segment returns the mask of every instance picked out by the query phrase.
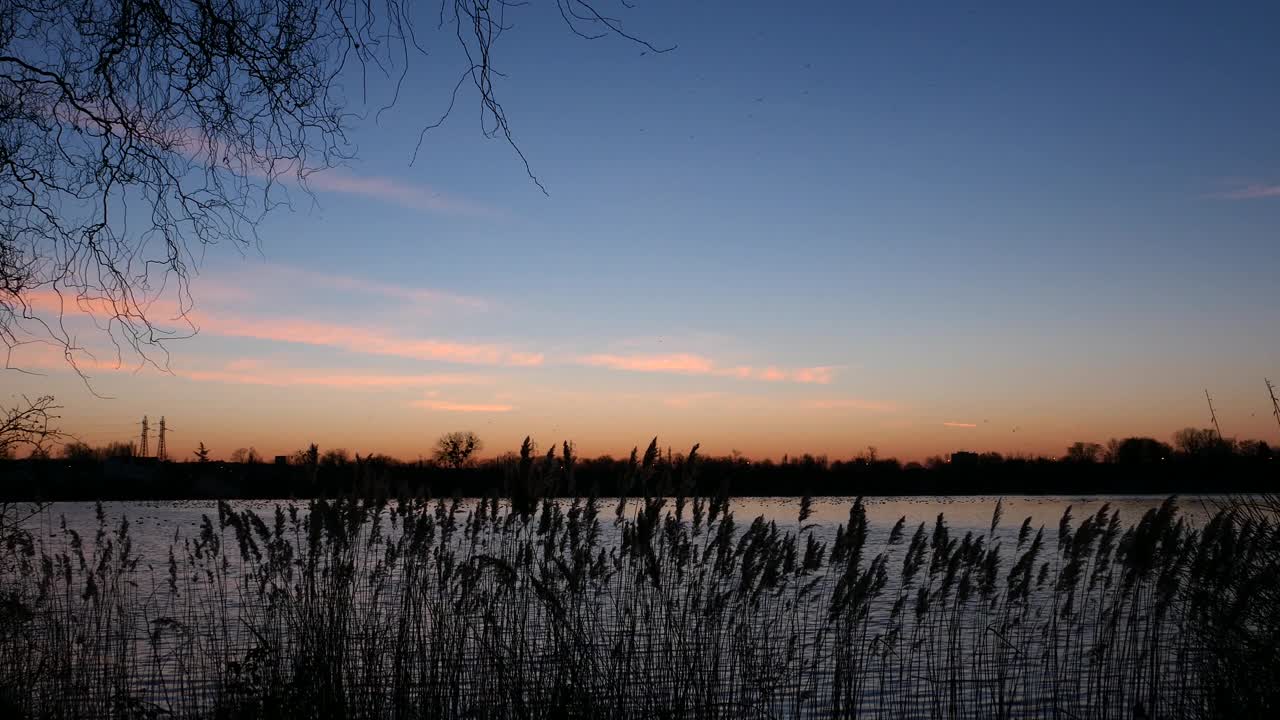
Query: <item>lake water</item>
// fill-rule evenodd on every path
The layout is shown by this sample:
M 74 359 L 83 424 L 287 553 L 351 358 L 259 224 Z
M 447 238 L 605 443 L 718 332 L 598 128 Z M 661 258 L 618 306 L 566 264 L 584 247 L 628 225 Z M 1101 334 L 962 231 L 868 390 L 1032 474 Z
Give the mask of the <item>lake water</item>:
M 873 542 L 884 537 L 899 519 L 905 517 L 909 529 L 921 522 L 932 525 L 939 513 L 945 514 L 946 522 L 955 533 L 987 533 L 997 501 L 1003 503 L 1002 532 L 1016 532 L 1024 519 L 1030 518 L 1033 527 L 1056 528 L 1065 510 L 1070 507 L 1077 520 L 1097 512 L 1104 504 L 1119 512 L 1124 524 L 1136 523 L 1148 510 L 1158 507 L 1167 496 L 1036 496 L 935 496 L 873 497 L 864 499 Z M 128 518 L 134 530 L 135 551 L 155 563 L 165 559 L 175 535 L 190 537 L 197 531 L 204 514 L 217 520 L 217 501 L 105 502 L 101 504 L 109 524 L 115 527 L 123 516 Z M 799 497 L 733 498 L 731 508 L 740 522 L 748 522 L 758 516 L 781 525 L 797 525 Z M 97 527 L 96 502 L 65 502 L 54 503 L 41 521 L 51 535 L 60 517 L 89 540 Z M 837 525 L 846 522 L 854 497 L 814 497 L 809 522 L 833 533 Z M 1223 499 L 1215 496 L 1187 496 L 1178 498 L 1180 511 L 1192 521 L 1203 521 L 1214 513 Z M 230 501 L 235 510 L 252 510 L 266 517 L 278 506 L 304 508 L 307 502 L 292 500 Z M 605 519 L 611 518 L 616 500 L 602 499 Z M 463 511 L 473 508 L 476 501 L 463 499 Z
M 1097 607 L 1081 607 L 1081 617 L 1059 629 L 1052 587 L 1059 566 L 1049 567 L 1061 517 L 1070 507 L 1075 526 L 1107 505 L 1126 529 L 1165 501 L 1165 496 L 870 497 L 864 501 L 868 530 L 864 564 L 883 549 L 890 561 L 881 599 L 851 625 L 832 624 L 826 611 L 839 574 L 833 565 L 811 577 L 821 601 L 803 603 L 798 589 L 756 600 L 735 595 L 733 615 L 707 623 L 680 609 L 687 596 L 654 590 L 644 580 L 645 559 L 616 560 L 623 571 L 596 584 L 593 599 L 577 606 L 572 619 L 545 608 L 530 587 L 538 562 L 520 567 L 521 577 L 509 590 L 486 596 L 487 607 L 457 605 L 457 581 L 428 582 L 422 587 L 450 584 L 450 603 L 429 609 L 404 606 L 398 594 L 413 579 L 368 572 L 382 557 L 375 551 L 361 561 L 362 589 L 384 577 L 385 591 L 362 590 L 339 620 L 367 624 L 347 639 L 368 656 L 346 661 L 344 683 L 355 683 L 368 666 L 384 662 L 397 623 L 422 613 L 421 643 L 449 635 L 460 655 L 410 649 L 420 667 L 456 662 L 465 672 L 451 678 L 460 705 L 436 708 L 440 714 L 484 713 L 487 692 L 484 677 L 513 671 L 492 643 L 518 644 L 503 635 L 520 629 L 519 663 L 563 667 L 557 625 L 577 623 L 593 636 L 575 640 L 600 678 L 578 678 L 578 684 L 599 683 L 598 695 L 619 682 L 634 686 L 635 696 L 613 700 L 626 706 L 689 692 L 687 676 L 722 651 L 731 657 L 729 678 L 716 669 L 699 681 L 728 695 L 722 702 L 747 704 L 771 716 L 825 717 L 835 699 L 826 697 L 842 673 L 866 673 L 853 704 L 872 716 L 913 718 L 947 715 L 1033 717 L 1059 706 L 1084 717 L 1118 701 L 1133 706 L 1127 678 L 1090 674 L 1085 644 L 1107 636 L 1104 619 L 1088 617 L 1105 606 L 1107 593 L 1099 589 Z M 307 620 L 295 616 L 272 619 L 254 593 L 253 564 L 240 564 L 237 550 L 226 550 L 227 595 L 200 576 L 213 566 L 192 562 L 179 572 L 182 591 L 166 596 L 170 548 L 176 548 L 180 564 L 207 515 L 229 549 L 235 533 L 218 527 L 218 503 L 211 501 L 102 503 L 101 510 L 109 528 L 127 516 L 134 553 L 141 558 L 130 580 L 135 589 L 128 604 L 136 626 L 123 636 L 136 646 L 125 652 L 136 666 L 130 692 L 160 708 L 203 707 L 215 677 L 226 683 L 226 662 L 243 663 L 248 650 L 264 642 L 261 627 L 283 633 L 276 647 L 303 647 Z M 1002 587 L 1023 544 L 1017 537 L 1024 520 L 1045 531 L 1046 549 L 1038 587 L 1022 622 L 983 606 L 955 615 L 920 609 L 916 585 L 903 590 L 899 576 L 906 545 L 886 546 L 891 528 L 902 518 L 908 540 L 921 523 L 929 534 L 942 513 L 954 543 L 966 535 L 1002 548 L 997 576 Z M 799 525 L 799 498 L 744 498 L 731 501 L 739 541 L 756 516 L 775 524 L 779 534 L 809 535 L 832 546 L 838 526 L 849 521 L 852 497 L 814 498 L 809 519 Z M 1128 632 L 1168 643 L 1167 657 L 1119 657 L 1114 666 L 1156 685 L 1174 702 L 1171 679 L 1185 667 L 1182 632 L 1133 625 L 1127 614 Z M 66 546 L 62 524 L 80 535 L 90 558 L 99 522 L 95 503 L 56 503 L 30 523 L 35 535 L 52 549 Z M 468 549 L 465 535 L 451 541 L 462 557 L 511 552 L 504 535 L 492 527 Z M 601 501 L 599 548 L 616 558 L 623 537 L 614 522 L 617 501 Z M 1212 497 L 1179 498 L 1180 514 L 1193 525 L 1203 524 L 1222 502 Z M 276 507 L 306 509 L 305 501 L 236 501 L 228 504 L 236 511 L 253 511 L 270 527 Z M 680 579 L 700 592 L 727 593 L 749 572 L 746 559 L 741 569 L 723 579 Z M 163 635 L 154 623 L 179 612 L 203 635 Z M 539 683 L 553 682 L 536 670 L 520 701 L 559 703 Z M 617 648 L 639 636 L 643 645 L 632 649 L 623 676 L 606 676 Z M 1067 643 L 1063 662 L 1076 668 L 1049 683 L 1038 677 L 1059 664 L 1055 642 Z M 926 566 L 930 591 L 945 598 L 959 590 L 938 588 L 948 569 Z M 962 677 L 949 674 L 936 658 L 949 652 L 967 666 Z M 697 539 L 705 558 L 710 558 L 710 529 Z M 992 514 L 999 501 L 1004 511 L 998 528 L 991 533 Z M 87 607 L 71 598 L 65 609 L 69 618 Z M 641 501 L 630 500 L 622 516 L 634 518 Z M 459 515 L 475 511 L 476 500 L 463 500 Z M 887 644 L 896 624 L 907 636 Z M 895 621 L 894 597 L 908 609 Z M 437 681 L 418 680 L 410 684 L 417 692 Z M 631 628 L 640 616 L 648 626 L 638 634 Z M 688 642 L 692 633 L 707 633 L 708 641 Z M 681 670 L 681 653 L 695 659 Z M 983 688 L 999 684 L 1000 698 Z M 556 503 L 568 512 L 571 500 Z M 1194 695 L 1194 686 L 1176 691 Z

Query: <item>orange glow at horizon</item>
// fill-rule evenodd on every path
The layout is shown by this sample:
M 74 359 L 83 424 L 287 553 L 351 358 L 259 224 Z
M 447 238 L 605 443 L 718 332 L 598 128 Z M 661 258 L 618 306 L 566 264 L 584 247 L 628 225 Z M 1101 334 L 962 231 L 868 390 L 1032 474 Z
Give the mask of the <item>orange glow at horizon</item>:
M 981 364 L 934 363 L 921 373 L 917 355 L 854 356 L 848 351 L 798 349 L 784 342 L 751 347 L 718 337 L 618 338 L 532 338 L 503 331 L 509 310 L 485 299 L 275 267 L 270 272 L 290 279 L 287 287 L 222 279 L 198 312 L 186 313 L 201 333 L 176 345 L 171 356 L 122 356 L 104 341 L 93 354 L 77 349 L 72 355 L 89 386 L 69 368 L 62 350 L 50 344 L 23 345 L 10 352 L 10 366 L 44 374 L 5 373 L 1 405 L 15 395 L 53 393 L 63 406 L 62 427 L 93 444 L 133 440 L 141 415 L 167 416 L 172 422 L 171 448 L 205 444 L 223 458 L 236 448 L 253 446 L 265 455 L 287 454 L 311 443 L 409 459 L 428 454 L 436 436 L 466 428 L 481 434 L 490 456 L 516 449 L 527 434 L 542 445 L 572 440 L 584 455 L 623 455 L 655 436 L 678 453 L 700 442 L 703 454 L 774 458 L 805 453 L 848 459 L 874 445 L 881 456 L 911 461 L 961 450 L 1056 456 L 1074 441 L 1103 442 L 1112 437 L 1148 436 L 1167 441 L 1179 428 L 1204 424 L 1201 365 L 1172 365 L 1154 370 L 1142 363 L 1104 368 L 1067 364 L 1048 374 L 993 354 Z M 1276 442 L 1277 434 L 1261 389 L 1262 363 L 1225 373 L 1214 381 L 1214 394 L 1227 434 Z M 53 314 L 65 307 L 71 336 L 102 339 L 78 308 L 110 317 L 111 304 L 98 298 L 80 302 L 42 290 L 32 295 L 32 308 Z M 386 306 L 376 328 L 341 315 L 355 297 Z M 498 322 L 500 330 L 484 329 L 453 337 L 432 313 L 441 306 L 465 316 L 459 327 Z M 179 305 L 158 297 L 150 306 L 159 316 L 177 317 Z M 288 309 L 273 292 L 285 294 L 297 307 Z

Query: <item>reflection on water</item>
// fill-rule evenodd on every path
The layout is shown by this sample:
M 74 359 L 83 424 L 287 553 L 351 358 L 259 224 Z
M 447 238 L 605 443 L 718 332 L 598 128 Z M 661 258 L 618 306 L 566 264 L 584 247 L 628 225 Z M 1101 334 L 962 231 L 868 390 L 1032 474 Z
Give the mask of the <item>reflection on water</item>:
M 1016 530 L 1025 518 L 1030 518 L 1033 527 L 1055 528 L 1068 506 L 1077 519 L 1093 514 L 1105 504 L 1117 512 L 1125 525 L 1139 520 L 1146 511 L 1159 506 L 1166 496 L 917 496 L 864 498 L 866 513 L 872 534 L 885 533 L 903 516 L 910 527 L 921 522 L 932 524 L 938 513 L 945 513 L 947 523 L 954 531 L 987 531 L 997 501 L 1003 502 L 1004 531 Z M 135 529 L 134 541 L 139 553 L 149 559 L 164 559 L 175 534 L 190 536 L 198 529 L 202 515 L 217 516 L 217 502 L 209 500 L 173 501 L 101 502 L 109 524 L 115 525 L 126 516 Z M 796 524 L 800 499 L 795 497 L 733 498 L 730 508 L 740 520 L 748 521 L 758 516 L 782 524 Z M 89 540 L 97 526 L 95 502 L 64 502 L 52 504 L 44 520 L 47 527 L 65 516 L 68 527 L 77 529 Z M 811 522 L 833 533 L 836 525 L 847 522 L 854 496 L 813 498 Z M 1191 521 L 1203 522 L 1219 508 L 1223 498 L 1211 496 L 1186 496 L 1177 498 L 1182 513 Z M 276 500 L 230 501 L 232 508 L 270 514 L 278 506 L 305 507 L 306 501 Z M 463 512 L 475 508 L 476 499 L 462 499 Z M 604 499 L 602 503 L 611 519 L 615 500 Z M 638 501 L 631 498 L 627 512 L 632 511 Z
M 503 716 L 503 709 L 570 707 L 585 715 L 730 717 L 745 709 L 772 717 L 868 713 L 884 717 L 1092 715 L 1138 703 L 1173 716 L 1201 707 L 1193 606 L 1173 604 L 1173 584 L 1198 551 L 1186 526 L 1154 513 L 1163 497 L 1020 497 L 874 498 L 857 507 L 852 498 L 815 498 L 804 523 L 798 498 L 740 499 L 713 515 L 707 507 L 641 501 L 601 503 L 597 525 L 584 505 L 567 499 L 545 504 L 527 518 L 476 500 L 388 509 L 373 522 L 361 509 L 329 509 L 309 519 L 306 504 L 266 502 L 105 503 L 100 510 L 108 527 L 128 516 L 135 564 L 59 599 L 27 576 L 4 578 L 43 610 L 36 615 L 54 637 L 95 617 L 103 626 L 69 662 L 87 668 L 86 696 L 109 678 L 132 700 L 172 712 L 226 712 L 226 703 L 251 703 L 257 713 L 288 696 L 317 704 L 316 711 L 387 717 L 409 706 L 430 708 L 432 716 Z M 39 539 L 65 551 L 69 528 L 89 559 L 81 570 L 123 562 L 121 539 L 100 534 L 96 505 L 64 502 L 39 519 Z M 1214 510 L 1213 500 L 1183 499 L 1182 519 L 1201 526 Z M 1004 518 L 991 529 L 998 499 Z M 1145 516 L 1144 531 L 1124 532 Z

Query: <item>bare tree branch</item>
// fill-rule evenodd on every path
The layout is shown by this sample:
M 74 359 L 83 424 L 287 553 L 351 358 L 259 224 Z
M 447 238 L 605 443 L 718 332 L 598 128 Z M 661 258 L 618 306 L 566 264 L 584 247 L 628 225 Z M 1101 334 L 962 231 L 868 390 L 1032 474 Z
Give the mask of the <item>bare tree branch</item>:
M 64 436 L 57 428 L 55 422 L 59 417 L 55 412 L 61 408 L 55 402 L 53 396 L 43 396 L 32 400 L 23 396 L 19 404 L 11 408 L 0 408 L 0 459 L 10 458 L 21 447 L 28 447 L 32 452 L 47 453 L 48 445 Z
M 33 336 L 56 341 L 73 368 L 83 349 L 66 317 L 87 314 L 114 346 L 118 364 L 126 353 L 165 368 L 165 341 L 192 335 L 190 280 L 207 246 L 253 247 L 262 215 L 289 201 L 284 182 L 305 188 L 308 175 L 349 160 L 353 149 L 345 136 L 353 117 L 340 92 L 340 79 L 358 71 L 362 87 L 369 71 L 393 78 L 397 97 L 412 53 L 426 54 L 415 33 L 411 5 L 393 0 L 0 0 L 0 338 L 10 350 Z M 494 47 L 509 26 L 506 11 L 524 4 L 502 0 L 440 0 L 440 24 L 450 24 L 467 66 L 434 128 L 450 114 L 467 79 L 478 94 L 481 132 L 507 141 L 531 180 L 546 192 L 516 140 L 498 94 Z M 613 35 L 662 53 L 584 0 L 555 0 L 571 31 L 587 39 Z

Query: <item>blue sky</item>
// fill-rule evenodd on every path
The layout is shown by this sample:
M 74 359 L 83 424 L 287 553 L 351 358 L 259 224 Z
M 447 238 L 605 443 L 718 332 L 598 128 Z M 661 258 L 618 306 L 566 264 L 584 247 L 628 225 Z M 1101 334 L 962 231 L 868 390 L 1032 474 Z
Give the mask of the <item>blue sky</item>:
M 426 134 L 415 162 L 409 162 L 421 128 L 438 117 L 461 62 L 448 33 L 423 33 L 430 56 L 415 58 L 395 107 L 375 117 L 392 86 L 374 76 L 350 135 L 358 158 L 313 182 L 314 200 L 294 191 L 295 211 L 273 214 L 261 225 L 262 254 L 213 248 L 193 288 L 210 331 L 173 347 L 175 367 L 345 371 L 400 376 L 475 372 L 475 362 L 363 351 L 359 341 L 319 344 L 241 327 L 247 318 L 268 326 L 304 323 L 376 328 L 384 336 L 481 344 L 541 358 L 537 365 L 483 364 L 491 382 L 369 391 L 323 385 L 270 385 L 103 371 L 119 399 L 97 401 L 58 369 L 47 377 L 71 411 L 105 427 L 173 397 L 188 403 L 232 394 L 273 418 L 230 427 L 215 414 L 184 420 L 191 433 L 283 451 L 308 438 L 411 457 L 420 438 L 470 423 L 500 451 L 530 432 L 551 443 L 567 432 L 589 451 L 618 453 L 654 434 L 763 454 L 810 451 L 846 455 L 870 443 L 908 458 L 965 447 L 1053 454 L 1070 442 L 1204 425 L 1203 388 L 1216 394 L 1228 434 L 1280 439 L 1262 390 L 1262 376 L 1279 379 L 1280 174 L 1278 7 L 1268 3 L 1128 5 L 885 3 L 640 2 L 635 9 L 614 8 L 628 31 L 672 52 L 658 54 L 617 37 L 588 42 L 571 35 L 547 2 L 509 11 L 514 26 L 498 43 L 499 92 L 518 142 L 548 194 L 534 186 L 509 146 L 480 136 L 475 96 L 465 93 L 447 124 Z M 782 380 L 729 377 L 729 368 L 778 369 Z M 344 429 L 355 406 L 372 419 L 368 429 Z M 352 76 L 343 91 L 358 102 L 362 85 Z

